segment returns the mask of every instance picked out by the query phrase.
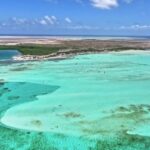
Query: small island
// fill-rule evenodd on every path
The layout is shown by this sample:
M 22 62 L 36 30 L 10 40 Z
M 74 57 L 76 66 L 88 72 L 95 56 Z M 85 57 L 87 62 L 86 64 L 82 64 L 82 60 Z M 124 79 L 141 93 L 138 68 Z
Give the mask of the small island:
M 79 54 L 94 53 L 98 53 L 114 51 L 135 50 L 146 50 L 150 49 L 150 40 L 127 39 L 121 40 L 122 39 L 114 40 L 109 40 L 89 39 L 62 39 L 56 38 L 58 39 L 44 38 L 26 38 L 28 37 L 20 38 L 14 37 L 12 38 L 2 38 L 0 41 L 0 50 L 18 50 L 23 55 L 14 57 L 15 60 L 20 60 L 18 61 L 27 60 L 39 60 L 56 59 L 60 59 L 67 58 L 67 57 Z

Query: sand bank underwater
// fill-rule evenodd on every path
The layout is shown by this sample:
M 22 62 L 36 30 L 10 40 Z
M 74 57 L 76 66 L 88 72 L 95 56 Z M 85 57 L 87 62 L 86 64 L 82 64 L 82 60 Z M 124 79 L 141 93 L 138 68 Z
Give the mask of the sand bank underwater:
M 57 149 L 62 150 L 66 149 L 73 150 L 75 149 L 80 150 L 96 149 L 101 150 L 150 150 L 150 95 L 150 53 L 142 51 L 136 52 L 131 51 L 124 53 L 113 53 L 80 55 L 73 58 L 59 61 L 25 62 L 8 64 L 0 63 L 0 99 L 1 103 L 0 108 L 1 117 L 0 136 L 0 147 L 5 150 L 15 149 L 20 150 L 36 149 L 45 150 Z

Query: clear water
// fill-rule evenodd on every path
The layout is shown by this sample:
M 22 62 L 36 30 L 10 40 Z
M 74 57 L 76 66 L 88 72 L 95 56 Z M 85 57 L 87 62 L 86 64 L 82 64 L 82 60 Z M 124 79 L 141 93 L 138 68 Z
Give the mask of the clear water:
M 0 50 L 0 61 L 9 60 L 11 60 L 13 56 L 20 55 L 22 54 L 18 51 L 16 50 Z
M 15 63 L 7 65 L 5 64 L 0 64 L 0 111 L 1 115 L 0 138 L 0 147 L 5 150 L 9 150 L 13 149 L 18 150 L 38 150 L 36 149 L 45 150 L 57 149 L 60 150 L 132 150 L 150 150 L 150 52 L 134 52 L 121 53 L 91 54 L 77 56 L 73 58 L 59 61 L 47 61 L 33 62 Z

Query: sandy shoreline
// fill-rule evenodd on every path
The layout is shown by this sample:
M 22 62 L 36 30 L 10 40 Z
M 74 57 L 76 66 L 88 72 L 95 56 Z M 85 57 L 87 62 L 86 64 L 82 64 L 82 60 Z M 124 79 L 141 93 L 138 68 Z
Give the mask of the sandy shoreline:
M 124 54 L 122 53 L 127 54 L 131 54 L 144 53 L 142 52 L 149 54 L 150 54 L 150 50 L 128 50 L 124 51 L 108 51 L 110 52 L 106 51 L 100 52 L 99 51 L 95 52 L 88 52 L 84 53 L 84 52 L 79 53 L 65 54 L 57 54 L 57 53 L 49 55 L 44 55 L 40 56 L 36 55 L 32 56 L 34 55 L 26 55 L 14 56 L 13 59 L 15 61 L 33 61 L 48 60 L 57 60 L 66 59 L 74 56 L 87 54 L 91 54 L 106 53 L 118 53 L 122 54 L 120 53 Z
M 61 47 L 55 52 L 51 52 L 51 51 L 47 54 L 40 54 L 36 55 L 32 54 L 33 55 L 28 54 L 19 56 L 13 57 L 14 60 L 19 61 L 38 60 L 60 59 L 68 58 L 68 57 L 80 54 L 96 53 L 111 52 L 116 51 L 135 50 L 150 50 L 150 40 L 128 39 L 116 40 L 118 39 L 113 40 L 109 40 L 91 39 L 83 39 L 81 40 L 77 39 L 75 40 L 59 38 L 41 37 L 37 38 L 33 37 L 8 37 L 2 38 L 1 36 L 0 41 L 0 46 L 9 46 L 11 50 L 12 48 L 13 50 L 13 46 L 22 46 L 27 47 L 25 51 L 30 53 L 30 50 L 28 50 L 28 46 L 33 46 L 36 50 L 36 46 L 40 46 L 40 50 L 44 52 L 45 48 L 55 48 Z

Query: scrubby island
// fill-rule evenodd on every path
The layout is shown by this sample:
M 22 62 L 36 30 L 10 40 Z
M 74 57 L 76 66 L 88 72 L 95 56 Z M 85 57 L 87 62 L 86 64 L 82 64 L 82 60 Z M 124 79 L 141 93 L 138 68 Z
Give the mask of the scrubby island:
M 13 50 L 17 50 L 23 54 L 24 55 L 46 55 L 59 51 L 60 47 L 52 47 L 48 45 L 39 45 L 35 44 L 33 45 L 26 44 L 22 45 L 14 45 L 16 46 L 12 45 L 9 46 L 3 45 L 0 46 L 0 50 L 11 50 L 9 49 Z
M 14 50 L 12 49 L 17 50 L 21 52 L 23 56 L 19 56 L 14 59 L 19 60 L 33 60 L 48 59 L 65 58 L 71 55 L 81 54 L 86 53 L 94 53 L 105 52 L 114 51 L 131 50 L 129 49 L 138 50 L 145 50 L 150 49 L 150 42 L 149 40 L 143 41 L 145 40 L 93 40 L 63 40 L 55 42 L 55 44 L 50 42 L 50 39 L 42 39 L 43 43 L 39 40 L 41 42 L 34 41 L 33 39 L 32 43 L 30 43 L 30 39 L 19 39 L 19 42 L 15 44 L 7 43 L 8 40 L 4 39 L 1 45 L 0 46 L 0 50 Z M 15 42 L 12 38 L 12 43 Z

